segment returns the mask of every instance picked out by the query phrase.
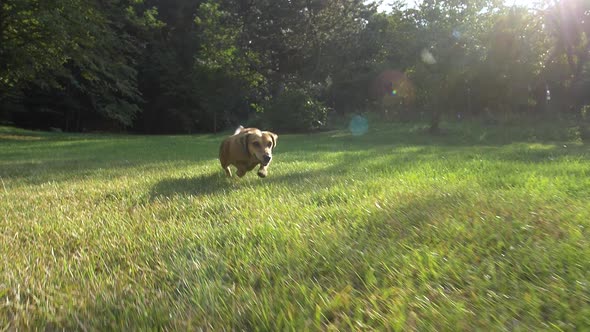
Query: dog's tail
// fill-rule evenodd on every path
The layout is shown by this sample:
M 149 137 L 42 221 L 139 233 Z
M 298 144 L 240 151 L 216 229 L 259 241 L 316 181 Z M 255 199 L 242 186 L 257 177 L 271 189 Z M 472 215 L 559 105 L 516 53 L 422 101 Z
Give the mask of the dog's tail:
M 234 134 L 235 135 L 239 134 L 244 128 L 241 124 L 235 131 Z

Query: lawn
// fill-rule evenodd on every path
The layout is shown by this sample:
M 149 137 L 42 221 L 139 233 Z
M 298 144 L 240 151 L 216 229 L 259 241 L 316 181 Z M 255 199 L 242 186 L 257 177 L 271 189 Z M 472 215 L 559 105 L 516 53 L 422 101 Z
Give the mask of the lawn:
M 33 132 L 0 126 L 0 329 L 128 330 L 133 329 L 278 330 L 481 330 L 590 330 L 590 149 L 567 124 L 535 123 L 523 127 L 465 123 L 445 125 L 446 133 L 431 137 L 417 124 L 373 125 L 365 136 L 352 136 L 345 130 L 308 135 L 280 135 L 268 177 L 260 180 L 253 171 L 242 179 L 225 177 L 217 161 L 218 146 L 224 135 L 168 136 L 89 135 Z

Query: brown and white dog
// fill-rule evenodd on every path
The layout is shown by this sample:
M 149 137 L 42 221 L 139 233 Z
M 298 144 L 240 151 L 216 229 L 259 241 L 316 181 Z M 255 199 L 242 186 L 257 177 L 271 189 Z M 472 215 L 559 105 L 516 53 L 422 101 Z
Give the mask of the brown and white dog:
M 267 176 L 268 172 L 268 167 L 272 159 L 272 151 L 276 144 L 278 136 L 272 132 L 266 131 L 261 131 L 256 128 L 244 128 L 240 126 L 233 135 L 225 139 L 221 144 L 219 156 L 221 166 L 230 178 L 232 175 L 229 165 L 234 165 L 237 169 L 237 173 L 238 177 L 242 177 L 258 165 L 260 165 L 257 175 L 263 178 Z

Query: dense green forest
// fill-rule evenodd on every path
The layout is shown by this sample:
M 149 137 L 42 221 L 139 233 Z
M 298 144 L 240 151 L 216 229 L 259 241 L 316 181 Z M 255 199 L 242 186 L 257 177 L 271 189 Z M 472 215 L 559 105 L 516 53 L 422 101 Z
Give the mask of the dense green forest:
M 377 4 L 361 0 L 111 0 L 3 0 L 0 9 L 0 122 L 27 128 L 72 131 L 124 131 L 142 133 L 188 133 L 218 131 L 240 123 L 285 131 L 310 131 L 329 126 L 331 119 L 357 113 L 374 112 L 390 120 L 429 119 L 434 130 L 443 117 L 500 116 L 508 114 L 554 114 L 583 117 L 590 102 L 590 0 L 554 0 L 528 7 L 520 7 L 493 0 L 426 0 L 416 7 L 400 2 L 385 12 L 377 11 Z

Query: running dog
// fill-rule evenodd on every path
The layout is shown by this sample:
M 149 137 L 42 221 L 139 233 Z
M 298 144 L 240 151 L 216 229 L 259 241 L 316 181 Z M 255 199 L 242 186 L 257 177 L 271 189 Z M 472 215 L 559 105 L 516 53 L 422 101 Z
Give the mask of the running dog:
M 272 132 L 266 131 L 262 131 L 256 128 L 243 128 L 241 125 L 232 136 L 226 138 L 222 143 L 220 147 L 219 159 L 222 167 L 229 178 L 233 174 L 228 166 L 233 165 L 238 169 L 236 173 L 240 178 L 260 164 L 260 167 L 257 173 L 259 177 L 263 178 L 267 176 L 268 172 L 268 167 L 272 159 L 272 151 L 276 146 L 278 136 Z

